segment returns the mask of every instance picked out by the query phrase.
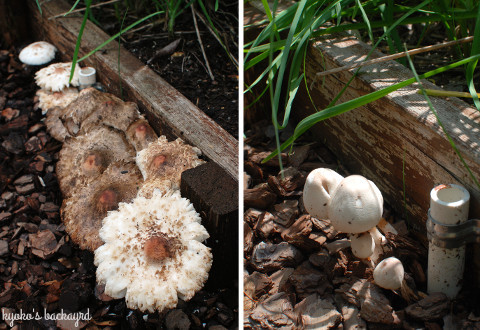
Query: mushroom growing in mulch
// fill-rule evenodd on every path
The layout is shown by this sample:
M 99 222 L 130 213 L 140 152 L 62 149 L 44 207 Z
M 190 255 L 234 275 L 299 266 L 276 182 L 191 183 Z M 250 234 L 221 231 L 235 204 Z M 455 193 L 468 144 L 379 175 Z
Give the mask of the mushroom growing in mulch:
M 48 112 L 46 122 L 47 128 L 54 138 L 60 141 L 64 141 L 68 136 L 77 136 L 96 129 L 100 125 L 108 126 L 125 132 L 134 121 L 141 117 L 136 104 L 131 102 L 124 102 L 111 94 L 101 92 L 91 87 L 82 90 L 76 100 L 72 102 L 64 109 L 58 109 Z
M 78 86 L 79 82 L 79 65 L 75 66 L 74 74 L 70 82 L 70 73 L 72 65 L 72 62 L 67 62 L 65 63 L 56 63 L 49 65 L 49 66 L 38 71 L 35 76 L 35 80 L 38 86 L 39 86 L 43 89 L 51 91 L 56 92 L 60 91 L 70 86 Z
M 101 227 L 103 218 L 106 216 L 108 211 L 115 210 L 120 202 L 129 202 L 135 198 L 142 180 L 141 174 L 134 163 L 117 162 L 110 164 L 104 172 L 96 179 L 85 186 L 76 187 L 73 192 L 70 198 L 64 200 L 61 211 L 63 220 L 67 231 L 74 242 L 82 249 L 86 249 L 93 251 L 104 243 L 97 234 Z
M 19 58 L 22 63 L 29 65 L 43 65 L 48 63 L 54 59 L 55 53 L 57 50 L 55 46 L 47 42 L 43 41 L 39 41 L 31 44 L 22 49 L 19 55 Z
M 191 299 L 207 280 L 212 261 L 211 250 L 201 243 L 210 236 L 200 223 L 202 219 L 187 199 L 181 197 L 179 191 L 171 191 L 165 194 L 155 189 L 150 200 L 139 196 L 131 203 L 121 203 L 117 211 L 109 212 L 100 231 L 100 237 L 106 243 L 95 251 L 95 264 L 97 268 L 97 281 L 105 286 L 105 293 L 114 298 L 125 298 L 128 308 L 152 312 L 176 307 L 179 298 L 185 301 Z
M 60 91 L 54 92 L 43 89 L 38 90 L 36 94 L 39 98 L 38 107 L 42 110 L 42 114 L 46 114 L 49 110 L 55 107 L 65 108 L 67 106 L 77 98 L 79 93 L 77 88 L 67 87 Z
M 159 181 L 164 180 L 172 182 L 173 188 L 178 189 L 180 188 L 181 173 L 186 170 L 197 166 L 205 162 L 198 158 L 201 154 L 200 150 L 187 144 L 179 138 L 174 141 L 168 142 L 165 136 L 160 136 L 157 141 L 149 144 L 148 147 L 137 153 L 136 162 L 146 182 L 153 180 Z
M 134 146 L 137 151 L 140 151 L 146 148 L 151 142 L 154 142 L 159 138 L 153 129 L 149 124 L 148 121 L 143 118 L 139 118 L 129 126 L 126 132 L 127 140 Z
M 100 176 L 110 164 L 120 161 L 130 162 L 134 160 L 135 152 L 126 140 L 123 134 L 106 127 L 99 127 L 98 129 L 86 134 L 69 139 L 65 142 L 60 152 L 56 169 L 60 187 L 65 199 L 70 197 L 74 191 L 85 185 L 89 184 Z

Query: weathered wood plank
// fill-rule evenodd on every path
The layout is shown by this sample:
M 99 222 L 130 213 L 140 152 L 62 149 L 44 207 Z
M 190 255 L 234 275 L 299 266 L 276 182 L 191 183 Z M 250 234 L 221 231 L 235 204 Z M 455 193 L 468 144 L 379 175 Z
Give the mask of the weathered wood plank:
M 408 212 L 408 222 L 421 237 L 426 238 L 425 223 L 429 206 L 429 192 L 435 185 L 443 183 L 461 183 L 471 192 L 471 217 L 480 217 L 480 190 L 475 184 L 453 150 L 430 109 L 422 96 L 417 94 L 415 86 L 410 86 L 393 93 L 377 101 L 326 121 L 317 125 L 312 131 L 316 137 L 322 139 L 339 158 L 345 166 L 356 173 L 360 173 L 377 183 L 384 196 L 399 212 L 403 212 L 405 205 Z M 461 100 L 454 98 L 448 100 L 440 98 L 431 98 L 440 119 L 453 139 L 463 157 L 477 179 L 480 179 L 480 113 Z M 369 51 L 369 46 L 352 37 L 333 39 L 325 38 L 314 43 L 308 52 L 306 73 L 308 82 L 312 82 L 316 72 L 350 64 L 362 60 Z M 347 101 L 412 77 L 413 75 L 408 69 L 395 62 L 366 66 L 342 96 L 338 103 Z M 325 77 L 325 82 L 319 81 L 314 84 L 312 94 L 317 108 L 322 109 L 336 96 L 352 76 L 352 72 L 346 71 Z M 313 113 L 314 109 L 303 90 L 295 106 L 295 116 L 299 119 Z M 403 202 L 403 164 L 405 165 L 406 206 Z M 425 88 L 439 88 L 429 82 L 425 82 Z M 372 57 L 382 56 L 377 51 Z
M 142 63 L 122 46 L 119 51 L 117 42 L 112 42 L 80 65 L 90 65 L 96 68 L 98 79 L 113 93 L 120 95 L 122 91 L 125 99 L 136 102 L 145 113 L 152 126 L 158 131 L 170 137 L 180 137 L 187 142 L 200 148 L 206 157 L 218 164 L 238 182 L 238 141 L 219 126 L 176 90 L 150 69 Z M 42 3 L 43 16 L 37 9 L 34 1 L 29 1 L 30 11 L 33 20 L 38 28 L 33 31 L 38 39 L 48 40 L 57 46 L 61 55 L 64 60 L 71 60 L 75 46 L 76 37 L 80 28 L 82 19 L 78 17 L 58 18 L 50 20 L 48 18 L 67 11 L 71 8 L 63 1 L 58 0 Z M 79 56 L 83 56 L 110 37 L 92 23 L 88 22 L 83 35 Z M 120 58 L 120 67 L 117 65 Z

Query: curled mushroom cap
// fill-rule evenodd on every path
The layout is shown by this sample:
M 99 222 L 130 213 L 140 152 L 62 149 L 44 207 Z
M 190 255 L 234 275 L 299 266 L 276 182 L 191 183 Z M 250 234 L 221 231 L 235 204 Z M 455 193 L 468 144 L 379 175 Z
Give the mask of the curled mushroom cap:
M 352 175 L 343 179 L 331 195 L 331 199 L 327 206 L 328 210 L 328 216 L 335 229 L 347 233 L 361 233 L 369 230 L 377 225 L 381 219 L 383 211 L 383 198 L 380 191 L 373 182 L 359 175 Z
M 138 152 L 144 149 L 152 142 L 154 142 L 159 138 L 153 129 L 149 124 L 148 121 L 143 118 L 139 118 L 129 126 L 126 132 L 127 139 L 134 147 Z
M 63 115 L 64 108 L 56 106 L 56 107 L 50 108 L 46 114 L 45 123 L 47 130 L 52 137 L 57 140 L 63 142 L 66 138 L 71 137 L 70 133 L 69 133 L 61 119 L 62 113 Z
M 55 53 L 57 50 L 55 46 L 47 42 L 43 41 L 38 41 L 40 42 L 35 42 L 23 48 L 19 55 L 19 58 L 22 63 L 29 65 L 42 65 L 47 63 L 53 60 L 55 56 Z
M 378 264 L 374 270 L 373 275 L 374 280 L 377 285 L 381 287 L 386 289 L 395 290 L 401 288 L 404 277 L 404 269 L 403 265 L 400 260 L 394 257 L 390 257 L 383 260 Z
M 87 185 L 79 188 L 74 191 L 70 198 L 64 200 L 61 211 L 64 224 L 67 232 L 75 243 L 82 249 L 86 249 L 93 251 L 103 243 L 98 235 L 102 222 L 108 211 L 115 210 L 120 202 L 129 202 L 134 199 L 138 191 L 139 182 L 141 182 L 141 175 L 134 163 L 117 162 L 110 165 L 98 178 Z
M 136 162 L 143 176 L 146 181 L 157 178 L 171 181 L 177 189 L 180 187 L 181 173 L 186 170 L 197 166 L 205 162 L 197 157 L 201 154 L 199 149 L 191 146 L 185 143 L 179 138 L 172 142 L 168 142 L 165 136 L 160 136 L 157 141 L 149 144 L 148 147 L 137 153 Z
M 73 77 L 69 84 L 70 74 L 72 63 L 68 62 L 69 63 L 56 63 L 49 65 L 49 66 L 38 71 L 35 76 L 35 80 L 38 86 L 39 86 L 43 89 L 49 90 L 55 92 L 60 91 L 65 88 L 70 86 L 70 84 L 73 86 L 78 86 L 79 76 L 78 78 L 79 67 L 80 66 L 76 65 Z
M 54 113 L 58 118 L 53 118 L 54 114 L 50 115 L 50 120 L 47 112 L 47 118 L 52 122 L 56 122 L 61 121 L 69 136 L 75 136 L 83 134 L 96 129 L 100 125 L 108 126 L 125 132 L 133 121 L 139 118 L 140 114 L 137 105 L 131 102 L 125 102 L 111 94 L 101 92 L 93 88 L 86 88 L 81 91 L 76 99 L 67 106 L 63 111 Z M 56 139 L 63 141 L 66 136 L 60 136 Z
M 118 211 L 110 212 L 104 220 L 100 235 L 105 244 L 96 250 L 94 262 L 97 267 L 96 277 L 98 282 L 105 285 L 105 293 L 114 298 L 126 298 L 127 307 L 152 312 L 175 307 L 179 299 L 190 300 L 207 280 L 212 261 L 211 250 L 201 243 L 209 236 L 204 227 L 200 224 L 201 220 L 188 200 L 181 197 L 178 190 L 163 194 L 156 189 L 150 200 L 139 196 L 131 203 L 121 203 Z
M 77 98 L 79 93 L 77 89 L 69 87 L 61 90 L 62 91 L 54 92 L 42 89 L 38 90 L 36 94 L 39 98 L 39 103 L 38 105 L 41 110 L 42 108 L 42 114 L 47 114 L 48 110 L 57 107 L 64 108 Z
M 335 189 L 343 178 L 340 174 L 328 168 L 319 168 L 310 172 L 305 182 L 303 194 L 303 201 L 305 208 L 309 214 L 318 219 L 328 219 L 327 205 L 331 198 L 331 194 Z
M 99 127 L 98 129 L 84 135 L 69 139 L 64 143 L 56 169 L 57 174 L 61 191 L 66 198 L 70 197 L 74 191 L 80 187 L 88 184 L 101 175 L 110 164 L 120 161 L 130 162 L 134 160 L 135 154 L 134 150 L 126 141 L 123 134 L 104 127 Z

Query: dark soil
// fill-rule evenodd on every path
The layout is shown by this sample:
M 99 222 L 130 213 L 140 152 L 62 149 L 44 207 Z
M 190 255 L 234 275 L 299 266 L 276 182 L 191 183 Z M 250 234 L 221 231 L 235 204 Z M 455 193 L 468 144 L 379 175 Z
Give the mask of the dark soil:
M 37 88 L 34 82 L 34 69 L 18 62 L 18 49 L 0 50 L 0 279 L 0 306 L 4 316 L 22 312 L 23 317 L 38 316 L 35 320 L 23 320 L 12 322 L 20 329 L 58 328 L 71 329 L 76 322 L 49 320 L 43 316 L 62 312 L 67 313 L 88 312 L 90 321 L 80 321 L 79 326 L 93 328 L 150 329 L 175 328 L 210 329 L 236 329 L 238 321 L 237 289 L 233 284 L 219 288 L 211 281 L 188 302 L 179 302 L 178 308 L 160 313 L 148 314 L 126 308 L 125 299 L 113 299 L 101 293 L 103 288 L 96 285 L 92 253 L 80 249 L 71 242 L 59 215 L 62 199 L 55 171 L 55 165 L 62 145 L 49 136 L 42 121 L 43 117 L 36 104 L 35 95 Z M 2 317 L 0 329 L 8 328 L 9 321 Z
M 209 116 L 232 135 L 238 139 L 238 69 L 204 23 L 197 18 L 197 24 L 206 55 L 213 74 L 214 81 L 209 76 L 199 43 L 190 8 L 187 8 L 175 21 L 174 35 L 170 36 L 166 30 L 164 22 L 151 19 L 146 22 L 150 25 L 142 23 L 145 27 L 135 32 L 127 32 L 122 38 L 122 45 L 128 49 Z M 220 1 L 216 12 L 207 6 L 209 14 L 229 52 L 233 57 L 238 58 L 238 1 L 226 2 Z M 121 25 L 113 10 L 106 6 L 93 11 L 93 15 L 99 22 L 101 28 L 111 35 L 118 33 Z M 135 13 L 130 10 L 122 26 L 127 26 L 132 23 L 138 18 L 144 17 L 144 12 Z M 158 51 L 179 38 L 180 42 L 176 48 L 165 55 L 155 56 Z M 200 8 L 194 9 L 202 15 Z

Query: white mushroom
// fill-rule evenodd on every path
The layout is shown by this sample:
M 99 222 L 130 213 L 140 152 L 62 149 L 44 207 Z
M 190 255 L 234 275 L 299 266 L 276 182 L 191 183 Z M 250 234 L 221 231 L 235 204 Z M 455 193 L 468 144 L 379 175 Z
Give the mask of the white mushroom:
M 352 234 L 350 238 L 351 240 L 351 245 L 352 253 L 357 257 L 361 259 L 365 259 L 369 257 L 374 253 L 375 245 L 374 239 L 369 232 L 365 232 L 357 234 Z
M 70 74 L 72 63 L 68 62 L 69 63 L 56 63 L 52 64 L 47 67 L 40 70 L 36 73 L 35 78 L 37 85 L 44 89 L 49 90 L 54 92 L 63 90 L 65 88 L 70 86 L 70 84 L 73 86 L 78 86 L 79 82 L 79 78 L 78 74 L 80 66 L 76 65 L 73 77 L 70 83 Z
M 48 63 L 53 60 L 55 56 L 55 52 L 57 51 L 56 47 L 49 43 L 44 41 L 38 41 L 40 42 L 35 42 L 23 48 L 19 55 L 19 58 L 22 63 L 29 65 L 42 65 Z
M 383 198 L 380 191 L 373 182 L 359 175 L 352 175 L 343 179 L 331 195 L 331 199 L 327 206 L 327 211 L 329 219 L 336 230 L 348 233 L 360 233 L 365 232 L 377 225 L 381 219 L 383 211 Z
M 396 290 L 401 288 L 404 277 L 404 268 L 400 260 L 394 257 L 390 257 L 383 260 L 378 264 L 374 270 L 373 275 L 374 280 L 377 285 L 383 288 L 392 290 Z
M 201 224 L 201 218 L 187 199 L 181 197 L 179 191 L 171 191 L 165 195 L 156 189 L 150 200 L 139 196 L 131 203 L 120 203 L 119 211 L 112 211 L 104 218 L 100 236 L 105 243 L 95 251 L 94 264 L 98 266 L 96 274 L 98 283 L 105 284 L 105 293 L 114 298 L 125 297 L 127 307 L 151 312 L 176 307 L 179 298 L 185 300 L 191 299 L 207 280 L 212 261 L 211 250 L 201 243 L 210 236 Z
M 318 219 L 328 219 L 327 205 L 330 200 L 332 193 L 343 179 L 343 177 L 335 171 L 328 168 L 318 168 L 309 173 L 304 186 L 303 197 L 303 201 L 305 208 L 309 214 Z

